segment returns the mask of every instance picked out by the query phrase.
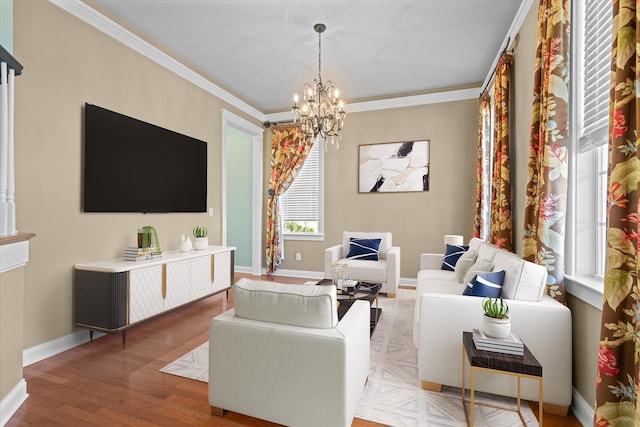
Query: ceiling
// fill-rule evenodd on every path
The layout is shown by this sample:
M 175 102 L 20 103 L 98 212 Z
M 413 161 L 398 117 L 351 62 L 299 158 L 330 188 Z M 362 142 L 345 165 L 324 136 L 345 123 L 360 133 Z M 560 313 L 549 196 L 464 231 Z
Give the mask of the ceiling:
M 473 85 L 480 86 L 487 76 L 523 0 L 164 0 L 93 0 L 99 9 L 117 22 L 190 65 L 205 77 L 264 113 L 287 110 L 291 106 L 294 93 L 302 94 L 302 85 L 318 77 L 318 35 L 313 29 L 314 23 L 324 23 L 328 29 L 322 34 L 322 80 L 332 80 L 347 102 L 393 98 Z

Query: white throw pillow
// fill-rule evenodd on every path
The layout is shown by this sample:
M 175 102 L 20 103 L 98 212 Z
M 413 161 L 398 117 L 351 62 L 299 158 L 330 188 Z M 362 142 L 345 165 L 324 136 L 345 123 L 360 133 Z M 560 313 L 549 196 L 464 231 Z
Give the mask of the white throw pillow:
M 491 261 L 483 258 L 478 258 L 475 263 L 471 266 L 465 275 L 462 283 L 468 284 L 478 274 L 487 273 L 492 271 L 493 266 Z
M 454 268 L 456 279 L 459 283 L 463 283 L 466 274 L 472 265 L 476 262 L 477 256 L 477 251 L 469 249 L 462 255 L 460 257 L 456 263 Z

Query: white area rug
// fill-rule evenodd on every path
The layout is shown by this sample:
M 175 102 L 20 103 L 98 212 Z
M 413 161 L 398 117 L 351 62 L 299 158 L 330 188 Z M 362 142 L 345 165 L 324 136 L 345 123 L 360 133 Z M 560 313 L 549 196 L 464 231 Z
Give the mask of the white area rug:
M 443 391 L 439 393 L 426 391 L 420 387 L 417 365 L 417 350 L 413 344 L 412 337 L 415 290 L 399 289 L 395 299 L 380 298 L 379 303 L 383 313 L 371 339 L 371 356 L 369 377 L 355 415 L 359 418 L 395 427 L 461 427 L 466 425 L 459 388 L 443 387 Z M 162 372 L 208 382 L 208 341 L 174 362 L 162 368 Z M 475 406 L 475 426 L 508 427 L 522 425 L 517 413 L 483 406 Z M 476 401 L 516 409 L 515 399 L 476 392 Z M 524 418 L 529 426 L 538 426 L 538 422 L 525 401 L 521 407 Z

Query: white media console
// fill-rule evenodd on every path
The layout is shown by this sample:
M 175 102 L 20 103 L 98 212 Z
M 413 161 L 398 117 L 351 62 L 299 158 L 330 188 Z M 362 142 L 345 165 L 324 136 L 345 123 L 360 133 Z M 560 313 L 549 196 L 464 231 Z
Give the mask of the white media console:
M 163 253 L 161 258 L 142 261 L 126 261 L 119 259 L 79 264 L 75 265 L 75 324 L 89 329 L 91 338 L 94 330 L 110 333 L 122 333 L 123 349 L 126 343 L 126 330 L 138 323 L 152 318 L 178 307 L 223 291 L 228 291 L 234 282 L 234 247 L 210 246 L 206 249 L 188 252 L 171 251 Z

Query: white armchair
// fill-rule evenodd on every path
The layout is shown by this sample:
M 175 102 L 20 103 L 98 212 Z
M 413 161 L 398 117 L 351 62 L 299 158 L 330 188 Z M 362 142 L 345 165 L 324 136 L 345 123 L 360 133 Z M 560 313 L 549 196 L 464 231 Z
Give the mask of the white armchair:
M 355 301 L 341 320 L 337 321 L 336 288 L 331 286 L 293 285 L 242 279 L 233 286 L 234 308 L 212 319 L 210 325 L 209 386 L 209 402 L 214 415 L 222 416 L 228 410 L 284 425 L 306 427 L 347 427 L 351 424 L 368 375 L 370 352 L 370 307 L 366 301 Z
M 369 282 L 382 283 L 380 292 L 392 298 L 396 295 L 400 279 L 400 248 L 392 245 L 392 234 L 388 232 L 352 232 L 344 231 L 342 244 L 333 246 L 325 250 L 324 279 L 331 279 L 333 264 L 338 263 L 347 264 L 347 279 Z M 350 245 L 350 238 L 369 239 L 381 239 L 379 250 L 379 261 L 346 258 Z

